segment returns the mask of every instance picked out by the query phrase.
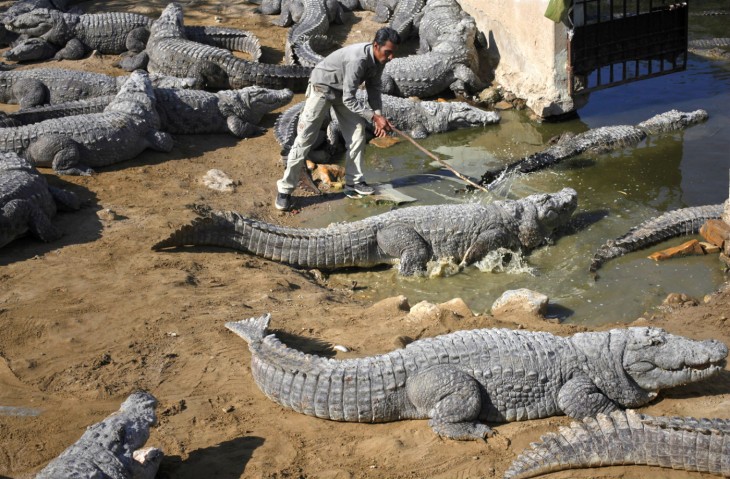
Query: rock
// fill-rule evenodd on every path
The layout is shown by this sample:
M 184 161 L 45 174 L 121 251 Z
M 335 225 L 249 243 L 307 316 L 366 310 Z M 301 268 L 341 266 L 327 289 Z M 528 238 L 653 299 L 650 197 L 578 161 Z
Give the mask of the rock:
M 377 137 L 372 139 L 368 144 L 381 148 L 388 148 L 396 144 L 401 142 L 401 139 L 396 137 L 390 136 L 386 136 L 384 137 Z
M 103 221 L 117 221 L 123 219 L 123 217 L 117 214 L 114 210 L 107 208 L 104 209 L 97 212 L 97 217 Z
M 730 225 L 721 220 L 708 220 L 700 229 L 700 235 L 709 242 L 721 248 L 722 248 L 726 240 L 730 239 Z
M 508 313 L 521 312 L 526 312 L 534 315 L 543 316 L 547 309 L 549 299 L 546 295 L 523 288 L 519 289 L 505 291 L 493 304 L 491 308 L 492 315 L 496 316 Z
M 699 241 L 694 239 L 677 246 L 650 254 L 648 258 L 658 261 L 669 259 L 674 257 L 692 255 L 704 255 L 705 253 Z
M 371 312 L 376 312 L 383 315 L 390 316 L 398 315 L 411 310 L 407 297 L 403 295 L 396 296 L 384 299 L 374 304 L 367 309 Z
M 500 92 L 498 88 L 494 87 L 490 87 L 481 91 L 478 95 L 478 102 L 488 105 L 492 105 L 500 101 L 502 97 Z
M 724 210 L 721 218 L 725 223 L 730 224 L 730 199 L 729 199 L 724 202 Z
M 439 307 L 436 305 L 427 301 L 422 301 L 411 307 L 407 319 L 410 321 L 418 322 L 429 321 L 435 321 L 440 319 L 442 313 Z
M 698 300 L 690 296 L 683 293 L 670 293 L 664 300 L 662 304 L 665 305 L 695 306 L 699 304 Z
M 722 250 L 719 247 L 713 244 L 706 242 L 699 242 L 700 245 L 702 249 L 705 254 L 711 254 L 718 253 Z
M 460 298 L 455 298 L 440 304 L 438 306 L 441 310 L 445 310 L 454 313 L 459 316 L 464 317 L 471 317 L 475 315 L 466 303 Z
M 508 110 L 514 108 L 512 104 L 513 103 L 511 103 L 507 101 L 503 100 L 498 102 L 493 106 L 497 110 Z
M 233 192 L 235 189 L 235 182 L 224 172 L 218 169 L 210 169 L 201 180 L 209 188 L 223 192 Z

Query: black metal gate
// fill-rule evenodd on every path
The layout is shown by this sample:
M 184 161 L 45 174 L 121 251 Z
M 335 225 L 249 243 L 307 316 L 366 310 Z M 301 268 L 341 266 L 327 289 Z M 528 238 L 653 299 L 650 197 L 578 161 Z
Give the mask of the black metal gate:
M 570 17 L 573 27 L 572 36 L 569 40 L 569 86 L 572 93 L 583 93 L 683 70 L 686 68 L 687 56 L 688 25 L 687 2 L 679 0 L 574 0 Z

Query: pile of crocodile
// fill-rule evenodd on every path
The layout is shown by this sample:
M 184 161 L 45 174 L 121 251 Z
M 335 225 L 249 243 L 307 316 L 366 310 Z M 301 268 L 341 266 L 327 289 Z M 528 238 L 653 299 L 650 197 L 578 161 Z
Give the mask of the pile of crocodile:
M 4 56 L 9 60 L 22 62 L 50 59 L 80 59 L 92 50 L 102 54 L 140 54 L 144 51 L 154 19 L 143 15 L 126 12 L 116 12 L 96 14 L 81 14 L 67 13 L 51 9 L 36 9 L 28 12 L 6 17 L 4 23 L 7 29 L 28 38 L 15 44 Z M 246 31 L 229 28 L 196 26 L 185 28 L 185 36 L 193 41 L 249 54 L 253 61 L 258 61 L 261 55 L 261 48 L 258 38 Z M 128 60 L 128 69 L 141 68 L 146 67 L 146 54 L 132 60 Z

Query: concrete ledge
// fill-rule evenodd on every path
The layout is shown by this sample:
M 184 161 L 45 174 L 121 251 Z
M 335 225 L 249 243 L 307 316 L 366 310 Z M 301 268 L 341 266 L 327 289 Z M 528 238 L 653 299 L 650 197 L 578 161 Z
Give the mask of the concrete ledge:
M 567 62 L 568 58 L 568 30 L 565 25 L 555 23 L 543 16 L 549 0 L 457 0 L 463 9 L 475 19 L 478 29 L 484 33 L 488 40 L 489 56 L 495 68 L 495 81 L 505 89 L 526 100 L 528 107 L 541 117 L 546 117 L 569 113 L 586 103 L 587 96 L 571 97 L 568 88 Z

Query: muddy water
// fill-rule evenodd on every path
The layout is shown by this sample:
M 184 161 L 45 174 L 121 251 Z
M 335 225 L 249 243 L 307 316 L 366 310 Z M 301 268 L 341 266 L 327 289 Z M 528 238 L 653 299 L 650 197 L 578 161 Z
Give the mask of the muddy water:
M 335 273 L 339 278 L 357 281 L 360 298 L 373 300 L 404 293 L 412 304 L 422 300 L 439 302 L 461 296 L 475 311 L 484 312 L 504 290 L 525 287 L 548 294 L 553 305 L 550 314 L 572 322 L 591 324 L 631 320 L 652 310 L 671 292 L 682 292 L 699 298 L 715 289 L 726 278 L 716 255 L 676 259 L 658 264 L 645 257 L 653 251 L 680 243 L 681 238 L 606 263 L 597 282 L 587 272 L 593 252 L 608 239 L 620 236 L 636 224 L 671 209 L 721 202 L 728 197 L 728 170 L 730 166 L 730 65 L 691 55 L 687 71 L 597 92 L 575 120 L 555 124 L 531 122 L 524 112 L 504 111 L 500 125 L 436 135 L 421 143 L 447 160 L 458 170 L 477 177 L 485 171 L 544 148 L 549 138 L 563 131 L 579 132 L 605 125 L 634 124 L 669 109 L 690 110 L 704 108 L 711 118 L 705 123 L 682 132 L 648 138 L 637 147 L 605 154 L 580 156 L 551 169 L 508 181 L 493 193 L 457 194 L 458 183 L 440 176 L 440 170 L 406 141 L 386 150 L 369 147 L 366 169 L 370 181 L 395 180 L 404 192 L 419 199 L 418 204 L 452 203 L 522 197 L 531 193 L 556 191 L 568 185 L 579 192 L 580 231 L 558 239 L 553 245 L 536 250 L 520 264 L 498 271 L 484 271 L 474 267 L 455 276 L 428 278 L 400 278 L 395 269 Z M 354 220 L 386 211 L 391 207 L 361 200 L 328 201 L 329 214 L 313 218 L 305 212 L 302 219 L 307 226 L 323 226 L 332 221 Z M 692 38 L 730 37 L 729 17 L 694 17 L 690 17 Z

